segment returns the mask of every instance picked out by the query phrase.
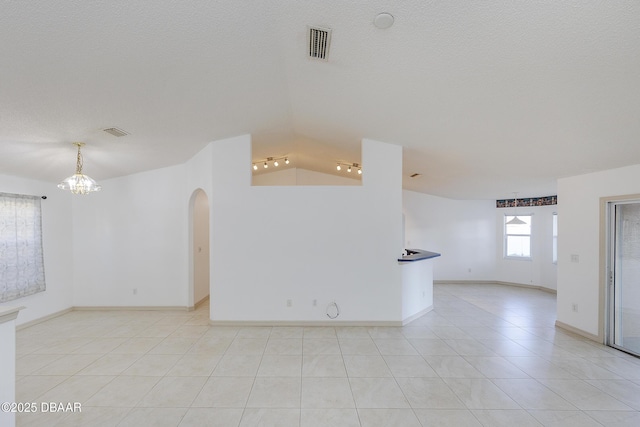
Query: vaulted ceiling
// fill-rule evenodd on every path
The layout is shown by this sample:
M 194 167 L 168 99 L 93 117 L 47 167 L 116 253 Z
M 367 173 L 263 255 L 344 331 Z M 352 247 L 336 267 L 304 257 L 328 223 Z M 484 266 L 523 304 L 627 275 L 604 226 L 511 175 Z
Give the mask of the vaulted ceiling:
M 292 166 L 335 173 L 335 161 L 360 162 L 360 139 L 364 137 L 404 146 L 404 188 L 447 197 L 485 199 L 509 197 L 516 190 L 522 197 L 554 194 L 557 178 L 640 163 L 640 1 L 512 1 L 330 0 L 315 2 L 296 0 L 141 1 L 115 0 L 102 2 L 43 0 L 0 3 L 0 173 L 51 181 L 53 185 L 73 172 L 75 161 L 74 141 L 85 141 L 85 172 L 99 180 L 184 162 L 211 141 L 246 133 L 253 134 L 254 160 L 287 154 L 296 160 Z M 332 40 L 327 62 L 308 59 L 307 34 L 309 24 L 332 29 Z M 395 17 L 392 27 L 379 30 L 372 22 L 383 11 Z M 118 139 L 101 131 L 115 125 L 131 134 Z

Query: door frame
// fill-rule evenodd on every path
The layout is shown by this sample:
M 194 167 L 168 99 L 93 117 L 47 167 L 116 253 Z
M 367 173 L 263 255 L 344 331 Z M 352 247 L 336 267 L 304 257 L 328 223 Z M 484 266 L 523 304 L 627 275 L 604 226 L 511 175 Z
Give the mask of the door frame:
M 599 318 L 599 341 L 606 345 L 619 350 L 625 351 L 612 345 L 612 315 L 610 305 L 614 277 L 612 272 L 613 254 L 612 242 L 615 235 L 615 218 L 612 218 L 612 207 L 618 203 L 631 203 L 635 201 L 640 202 L 640 193 L 635 194 L 603 197 L 600 198 L 600 291 Z

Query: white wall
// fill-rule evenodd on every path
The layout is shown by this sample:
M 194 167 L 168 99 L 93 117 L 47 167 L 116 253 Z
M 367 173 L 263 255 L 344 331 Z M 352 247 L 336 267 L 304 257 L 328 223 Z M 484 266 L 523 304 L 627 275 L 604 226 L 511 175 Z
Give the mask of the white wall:
M 433 309 L 433 264 L 438 258 L 433 259 L 401 263 L 402 281 L 402 317 L 403 321 Z
M 599 313 L 599 307 L 602 297 L 600 290 L 600 198 L 605 197 L 629 195 L 640 193 L 640 164 L 628 167 L 566 178 L 558 180 L 558 198 L 561 202 L 558 214 L 559 239 L 558 246 L 558 290 L 557 299 L 558 321 L 594 335 L 601 333 L 601 317 Z M 571 254 L 579 255 L 579 262 L 571 262 Z M 578 304 L 578 312 L 572 311 L 573 304 Z
M 72 251 L 72 226 L 73 216 L 71 206 L 71 194 L 58 189 L 55 184 L 2 175 L 0 175 L 0 192 L 34 195 L 46 195 L 47 199 L 41 201 L 43 242 L 46 290 L 8 303 L 7 305 L 23 306 L 27 308 L 21 311 L 16 322 L 19 325 L 70 308 L 72 304 L 73 282 L 73 259 L 70 255 Z
M 533 212 L 532 249 L 532 260 L 521 260 L 503 259 L 503 222 L 505 213 L 512 213 L 513 209 L 497 208 L 494 200 L 455 200 L 404 190 L 403 195 L 403 210 L 405 217 L 405 247 L 416 248 L 442 253 L 442 257 L 434 259 L 434 280 L 451 281 L 496 281 L 544 287 L 550 289 L 556 289 L 556 266 L 552 261 L 552 214 L 557 211 L 557 206 L 523 207 L 517 211 L 523 214 Z
M 74 286 L 74 306 L 187 306 L 189 293 L 188 240 L 188 205 L 190 192 L 186 191 L 187 174 L 185 164 L 103 181 L 103 190 L 83 198 L 73 197 L 74 224 L 73 229 Z
M 18 314 L 12 309 L 0 307 L 0 403 L 3 404 L 16 402 L 16 322 L 14 316 Z M 16 412 L 8 411 L 3 408 L 0 412 L 0 425 L 8 427 L 15 427 Z
M 300 168 L 289 168 L 266 173 L 253 175 L 252 180 L 252 185 L 259 186 L 276 186 L 307 185 L 329 185 L 333 186 L 340 185 L 361 185 L 361 181 L 347 176 L 340 176 L 313 171 Z
M 251 173 L 247 166 L 251 161 L 250 136 L 211 143 L 216 157 L 227 159 L 213 170 L 213 192 L 210 200 L 212 216 L 211 320 L 318 321 L 328 320 L 325 312 L 327 304 L 334 300 L 340 305 L 342 321 L 400 321 L 402 316 L 400 267 L 396 261 L 402 250 L 401 231 L 401 147 L 369 140 L 363 140 L 362 160 L 367 169 L 362 186 L 266 187 L 251 186 Z M 292 308 L 285 305 L 288 299 L 292 300 Z M 313 299 L 318 301 L 317 308 L 312 305 Z
M 543 287 L 548 289 L 555 290 L 557 281 L 557 265 L 553 263 L 552 256 L 553 241 L 552 228 L 552 219 L 553 213 L 558 211 L 557 205 L 518 207 L 517 213 L 524 215 L 532 214 L 531 260 L 504 259 L 504 214 L 513 215 L 516 211 L 512 208 L 495 208 L 496 234 L 496 280 L 504 282 Z
M 433 260 L 433 270 L 434 280 L 496 280 L 496 244 L 495 201 L 471 200 L 455 200 L 404 190 L 403 195 L 403 210 L 405 218 L 405 247 L 423 249 L 439 253 L 443 255 Z

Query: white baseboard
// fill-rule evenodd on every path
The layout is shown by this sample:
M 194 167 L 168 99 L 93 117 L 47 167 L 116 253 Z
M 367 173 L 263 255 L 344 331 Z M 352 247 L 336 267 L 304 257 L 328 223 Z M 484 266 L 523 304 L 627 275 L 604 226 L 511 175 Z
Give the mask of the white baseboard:
M 408 317 L 402 321 L 402 325 L 404 326 L 408 324 L 421 317 L 427 313 L 433 310 L 433 305 L 430 306 L 413 315 Z
M 210 296 L 208 295 L 206 296 L 194 304 L 194 306 L 188 307 L 187 310 L 189 311 L 193 311 L 199 307 L 203 304 L 209 301 Z
M 43 322 L 57 317 L 73 311 L 73 307 L 68 308 L 39 318 L 20 324 L 16 326 L 16 330 L 19 330 L 27 328 Z
M 210 320 L 208 325 L 215 326 L 240 326 L 244 327 L 251 326 L 261 326 L 265 327 L 284 326 L 291 327 L 296 326 L 298 327 L 313 326 L 345 327 L 347 326 L 370 327 L 394 327 L 403 326 L 403 321 L 322 321 L 324 320 L 316 321 L 230 321 Z
M 436 284 L 459 284 L 463 285 L 468 284 L 475 284 L 496 285 L 518 287 L 540 290 L 548 293 L 557 294 L 557 290 L 549 288 L 539 285 L 530 285 L 511 282 L 495 281 L 471 280 L 434 280 L 433 283 Z
M 587 332 L 557 320 L 556 319 L 555 326 L 568 331 L 597 342 L 604 345 L 604 339 L 596 335 Z
M 115 311 L 119 310 L 126 311 L 189 311 L 188 307 L 184 306 L 74 306 L 71 310 L 84 311 Z

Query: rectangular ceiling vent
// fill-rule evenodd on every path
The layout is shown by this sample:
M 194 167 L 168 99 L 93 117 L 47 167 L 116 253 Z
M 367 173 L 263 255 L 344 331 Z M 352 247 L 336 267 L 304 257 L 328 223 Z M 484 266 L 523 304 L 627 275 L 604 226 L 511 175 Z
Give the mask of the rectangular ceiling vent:
M 329 47 L 331 39 L 331 29 L 318 27 L 313 27 L 309 26 L 308 47 L 309 48 L 308 53 L 310 58 L 320 60 L 327 61 L 328 59 Z
M 116 137 L 122 137 L 127 135 L 129 134 L 125 131 L 118 128 L 113 127 L 111 128 L 103 129 L 103 131 L 112 135 Z

